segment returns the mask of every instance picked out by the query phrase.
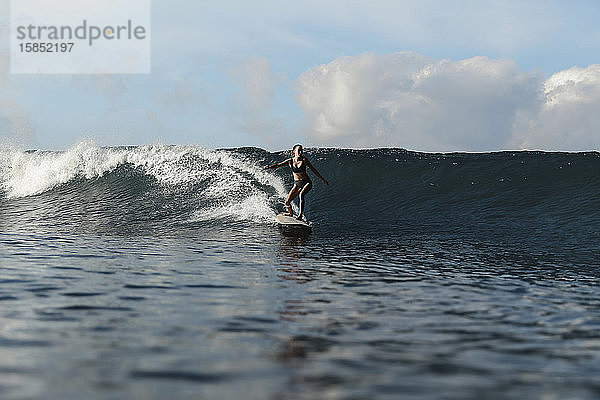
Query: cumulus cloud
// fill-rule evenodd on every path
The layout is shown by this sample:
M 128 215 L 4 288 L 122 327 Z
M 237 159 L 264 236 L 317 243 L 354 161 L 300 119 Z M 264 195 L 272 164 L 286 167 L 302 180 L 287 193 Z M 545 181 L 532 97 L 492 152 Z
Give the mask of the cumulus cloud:
M 357 144 L 370 138 L 364 136 L 367 131 L 372 135 L 378 136 L 381 141 L 385 135 L 383 124 L 387 116 L 381 112 L 382 107 L 392 107 L 391 101 L 395 99 L 402 101 L 403 94 L 410 90 L 413 84 L 412 76 L 429 63 L 429 59 L 410 53 L 393 54 L 380 56 L 370 53 L 355 57 L 342 57 L 326 65 L 318 66 L 301 75 L 297 82 L 299 91 L 298 100 L 305 112 L 317 138 L 324 142 L 338 142 L 342 140 L 348 140 Z
M 196 111 L 199 107 L 205 110 L 214 107 L 214 93 L 211 92 L 211 86 L 209 82 L 199 78 L 197 72 L 188 72 L 174 71 L 160 83 L 166 88 L 157 93 L 155 97 L 160 102 L 162 106 L 166 106 L 165 111 L 187 111 L 190 109 Z
M 591 65 L 586 68 L 575 67 L 556 73 L 544 82 L 544 102 L 536 118 L 532 120 L 530 127 L 521 133 L 520 146 L 524 148 L 533 148 L 567 150 L 600 150 L 600 65 Z
M 600 119 L 597 110 L 600 105 L 600 72 L 598 66 L 591 66 L 585 69 L 572 69 L 555 74 L 547 80 L 538 72 L 522 72 L 512 60 L 494 60 L 483 56 L 458 61 L 434 60 L 412 53 L 378 54 L 368 53 L 353 57 L 341 57 L 328 64 L 315 67 L 302 74 L 297 81 L 297 101 L 304 110 L 308 137 L 318 144 L 351 147 L 395 146 L 430 151 L 485 151 L 521 148 L 580 150 L 600 148 L 600 137 L 595 129 Z
M 2 139 L 1 145 L 25 146 L 32 142 L 34 133 L 34 129 L 28 114 L 16 103 L 8 99 L 0 98 L 0 136 Z
M 112 74 L 99 74 L 81 75 L 78 74 L 70 76 L 70 80 L 74 88 L 86 93 L 92 93 L 95 95 L 102 95 L 113 105 L 128 92 L 128 88 L 124 80 L 121 76 Z M 59 76 L 59 79 L 63 78 Z
M 166 92 L 162 93 L 161 98 L 162 103 L 166 105 L 171 105 L 181 107 L 185 106 L 188 104 L 196 97 L 193 89 L 193 85 L 190 79 L 183 79 L 183 80 L 175 82 L 172 88 Z
M 241 89 L 233 100 L 233 107 L 236 113 L 237 127 L 246 132 L 260 136 L 263 141 L 269 144 L 273 144 L 282 128 L 282 121 L 272 115 L 272 105 L 275 94 L 276 85 L 284 81 L 283 75 L 274 74 L 266 58 L 248 58 L 241 67 L 233 72 L 235 79 L 239 82 Z
M 98 91 L 104 94 L 108 99 L 112 100 L 126 93 L 127 92 L 127 88 L 121 77 L 116 75 L 102 74 L 95 74 L 91 75 L 91 79 Z
M 34 128 L 28 113 L 16 102 L 9 98 L 0 95 L 0 146 L 26 146 L 32 143 L 34 136 Z M 4 91 L 7 78 L 10 69 L 9 62 L 9 57 L 8 53 L 0 53 L 0 93 Z

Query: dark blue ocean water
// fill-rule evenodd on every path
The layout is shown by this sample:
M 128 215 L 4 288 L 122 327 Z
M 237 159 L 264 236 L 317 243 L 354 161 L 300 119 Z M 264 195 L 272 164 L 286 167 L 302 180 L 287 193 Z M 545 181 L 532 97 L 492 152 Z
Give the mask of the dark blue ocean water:
M 313 233 L 306 237 L 279 231 L 274 219 L 292 182 L 289 169 L 263 170 L 262 166 L 284 159 L 288 155 L 249 148 L 214 151 L 192 146 L 161 146 L 106 148 L 83 142 L 65 152 L 24 152 L 4 149 L 0 157 L 0 399 L 238 399 L 594 399 L 600 396 L 600 155 L 596 153 L 507 152 L 486 154 L 424 154 L 395 149 L 364 150 L 308 149 L 307 156 L 331 184 L 326 188 L 315 177 L 306 215 L 313 223 Z

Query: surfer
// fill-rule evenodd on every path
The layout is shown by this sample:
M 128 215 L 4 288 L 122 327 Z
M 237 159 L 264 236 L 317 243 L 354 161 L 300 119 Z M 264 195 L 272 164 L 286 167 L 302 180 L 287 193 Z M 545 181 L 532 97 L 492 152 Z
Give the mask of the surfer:
M 329 184 L 320 174 L 305 156 L 303 156 L 303 146 L 297 143 L 293 148 L 292 153 L 292 157 L 285 160 L 279 163 L 271 165 L 265 167 L 265 169 L 275 169 L 287 165 L 289 165 L 292 170 L 294 180 L 294 184 L 287 197 L 285 203 L 287 210 L 287 215 L 294 217 L 291 203 L 296 197 L 299 197 L 299 213 L 296 219 L 301 220 L 303 216 L 305 195 L 312 189 L 312 182 L 307 172 L 306 168 L 307 166 L 322 180 L 325 185 Z

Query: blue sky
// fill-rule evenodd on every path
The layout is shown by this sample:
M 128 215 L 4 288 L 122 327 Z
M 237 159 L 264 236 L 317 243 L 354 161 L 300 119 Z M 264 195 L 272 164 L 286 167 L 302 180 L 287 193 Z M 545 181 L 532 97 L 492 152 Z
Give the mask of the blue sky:
M 154 143 L 195 144 L 207 147 L 259 146 L 270 150 L 286 149 L 298 141 L 309 146 L 362 147 L 399 147 L 429 151 L 486 151 L 510 149 L 599 150 L 600 71 L 597 67 L 600 49 L 599 1 L 252 1 L 152 1 L 152 73 L 136 75 L 11 75 L 8 60 L 8 0 L 0 0 L 0 109 L 0 141 L 30 148 L 63 149 L 89 138 L 101 145 L 136 145 Z

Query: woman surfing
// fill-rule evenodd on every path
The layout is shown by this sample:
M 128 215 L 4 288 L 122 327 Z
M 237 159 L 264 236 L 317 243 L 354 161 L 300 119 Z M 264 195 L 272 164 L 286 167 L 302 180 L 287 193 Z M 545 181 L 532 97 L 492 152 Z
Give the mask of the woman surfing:
M 320 174 L 305 156 L 303 156 L 303 146 L 297 143 L 293 148 L 292 153 L 292 157 L 285 160 L 279 163 L 271 165 L 265 167 L 265 169 L 275 169 L 287 165 L 289 165 L 292 170 L 294 180 L 294 184 L 287 197 L 285 203 L 287 210 L 287 215 L 293 217 L 293 212 L 291 202 L 297 197 L 299 197 L 299 214 L 295 219 L 302 220 L 305 202 L 305 195 L 312 189 L 312 182 L 307 172 L 306 168 L 307 166 L 322 180 L 325 185 L 329 184 Z

